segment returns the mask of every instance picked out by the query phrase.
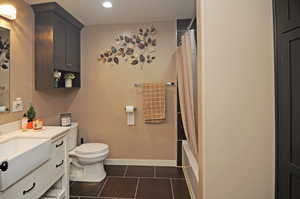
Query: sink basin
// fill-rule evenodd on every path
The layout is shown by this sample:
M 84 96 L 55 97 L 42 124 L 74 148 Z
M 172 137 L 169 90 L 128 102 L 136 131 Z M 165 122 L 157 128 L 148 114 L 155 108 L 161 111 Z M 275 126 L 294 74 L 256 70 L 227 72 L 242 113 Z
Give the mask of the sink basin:
M 50 158 L 51 148 L 51 141 L 48 139 L 31 138 L 23 137 L 13 137 L 8 139 L 0 141 L 0 166 L 4 161 L 8 161 L 8 168 L 5 172 L 0 170 L 0 191 L 3 191 L 34 170 L 45 162 Z

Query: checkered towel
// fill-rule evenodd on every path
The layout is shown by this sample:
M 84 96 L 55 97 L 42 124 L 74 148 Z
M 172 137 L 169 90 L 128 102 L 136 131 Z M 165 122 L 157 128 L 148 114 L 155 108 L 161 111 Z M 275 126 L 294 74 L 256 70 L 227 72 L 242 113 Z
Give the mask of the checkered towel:
M 144 83 L 143 86 L 143 97 L 144 117 L 145 123 L 152 124 L 158 124 L 164 122 L 166 118 L 166 88 L 165 83 Z

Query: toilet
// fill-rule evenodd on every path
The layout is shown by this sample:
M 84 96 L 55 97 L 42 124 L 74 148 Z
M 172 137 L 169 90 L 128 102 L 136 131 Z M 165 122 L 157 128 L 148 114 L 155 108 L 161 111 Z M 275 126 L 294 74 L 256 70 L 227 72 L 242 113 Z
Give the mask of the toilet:
M 104 167 L 104 160 L 108 157 L 109 149 L 108 145 L 100 143 L 87 143 L 77 146 L 78 130 L 78 123 L 73 123 L 70 130 L 68 134 L 68 146 L 70 165 L 69 169 L 70 171 L 70 181 L 87 182 L 100 182 L 106 177 L 106 173 Z

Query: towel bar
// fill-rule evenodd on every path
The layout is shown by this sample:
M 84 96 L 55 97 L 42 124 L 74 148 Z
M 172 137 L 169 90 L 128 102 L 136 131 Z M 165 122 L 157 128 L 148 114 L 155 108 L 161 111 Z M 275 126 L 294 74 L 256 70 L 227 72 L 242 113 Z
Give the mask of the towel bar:
M 176 86 L 176 83 L 174 82 L 166 82 L 166 86 Z M 134 87 L 139 87 L 143 85 L 140 83 L 134 83 Z

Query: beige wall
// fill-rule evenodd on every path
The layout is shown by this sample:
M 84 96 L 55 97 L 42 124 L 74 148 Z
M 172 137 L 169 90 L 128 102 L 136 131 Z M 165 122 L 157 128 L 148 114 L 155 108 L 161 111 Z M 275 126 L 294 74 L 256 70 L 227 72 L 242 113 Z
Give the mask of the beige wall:
M 203 199 L 274 199 L 275 146 L 274 101 L 274 79 L 272 13 L 272 1 L 252 0 L 229 0 L 225 1 L 211 0 L 198 0 L 199 40 L 200 55 L 199 60 L 199 88 L 201 92 L 199 100 L 201 104 L 202 113 L 200 142 L 201 146 L 200 162 L 202 177 L 201 187 Z
M 34 15 L 31 7 L 22 0 L 2 0 L 0 3 L 12 3 L 17 9 L 17 20 L 10 22 L 0 17 L 0 25 L 11 30 L 12 46 L 11 91 L 11 100 L 20 97 L 24 100 L 27 109 L 30 102 L 36 107 L 39 117 L 44 119 L 51 124 L 57 124 L 57 114 L 68 110 L 74 112 L 74 117 L 80 124 L 80 132 L 82 137 L 89 141 L 102 142 L 111 145 L 111 158 L 158 159 L 164 159 L 175 160 L 176 142 L 176 87 L 168 88 L 168 111 L 166 124 L 158 125 L 144 125 L 142 118 L 141 96 L 140 91 L 132 86 L 133 82 L 156 81 L 175 81 L 175 66 L 171 62 L 171 55 L 175 49 L 176 41 L 175 34 L 176 30 L 175 22 L 164 22 L 155 24 L 159 32 L 156 64 L 146 66 L 143 71 L 124 64 L 116 67 L 100 64 L 96 59 L 100 51 L 110 46 L 114 41 L 112 32 L 117 33 L 121 31 L 135 31 L 139 26 L 138 24 L 132 25 L 99 26 L 89 27 L 84 30 L 82 35 L 83 41 L 82 53 L 83 58 L 82 87 L 79 91 L 54 90 L 45 92 L 38 92 L 34 90 Z M 126 122 L 126 116 L 124 112 L 125 103 L 136 105 L 138 109 L 136 117 L 137 123 L 136 127 L 127 127 Z M 22 117 L 23 113 L 0 113 L 0 124 L 18 120 Z
M 11 40 L 12 44 L 11 48 L 12 52 L 11 67 L 11 75 L 10 79 L 11 87 L 10 91 L 11 93 L 11 100 L 20 97 L 25 101 L 26 109 L 31 102 L 36 107 L 39 117 L 48 120 L 53 120 L 59 112 L 64 112 L 66 109 L 66 103 L 64 99 L 67 94 L 62 90 L 56 91 L 38 92 L 34 90 L 34 18 L 34 14 L 30 6 L 22 0 L 1 0 L 0 4 L 11 3 L 17 8 L 17 20 L 11 22 L 0 17 L 0 26 L 5 27 L 11 30 Z M 18 120 L 22 117 L 23 113 L 0 113 L 0 124 Z
M 82 79 L 82 87 L 79 92 L 75 92 L 70 98 L 71 103 L 69 109 L 73 114 L 74 119 L 78 121 L 80 125 L 80 135 L 90 142 L 101 142 L 109 144 L 110 148 L 110 158 L 133 159 L 153 159 L 176 160 L 176 122 L 175 118 L 176 114 L 176 87 L 167 87 L 167 123 L 158 125 L 145 125 L 143 121 L 143 113 L 141 89 L 133 87 L 133 83 L 168 81 L 176 81 L 176 72 L 175 65 L 171 63 L 171 56 L 176 47 L 176 30 L 175 21 L 170 22 L 154 23 L 158 30 L 158 44 L 156 53 L 157 57 L 153 64 L 144 66 L 144 71 L 123 62 L 118 66 L 112 66 L 98 62 L 97 58 L 102 51 L 108 48 L 115 43 L 115 36 L 119 33 L 136 31 L 140 27 L 148 27 L 152 24 L 110 25 L 91 26 L 84 29 L 82 35 Z M 124 110 L 125 104 L 137 106 L 136 119 L 136 126 L 131 127 L 126 124 L 126 115 Z

